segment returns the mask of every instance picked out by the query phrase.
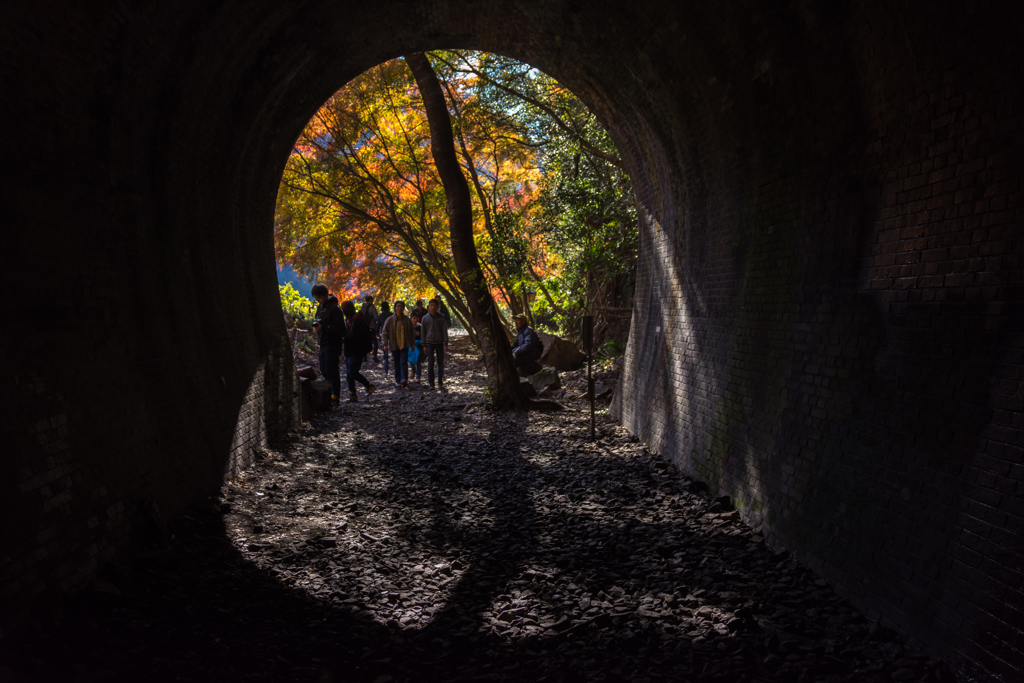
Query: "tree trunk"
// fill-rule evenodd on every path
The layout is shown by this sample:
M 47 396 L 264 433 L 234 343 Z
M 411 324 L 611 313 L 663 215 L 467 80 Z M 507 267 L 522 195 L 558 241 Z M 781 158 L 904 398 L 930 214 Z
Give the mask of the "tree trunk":
M 472 205 L 469 187 L 458 161 L 449 111 L 440 83 L 425 54 L 415 53 L 404 58 L 415 76 L 424 104 L 430 130 L 432 156 L 446 195 L 453 256 L 461 287 L 466 297 L 471 316 L 471 322 L 476 331 L 492 386 L 492 395 L 495 406 L 500 409 L 524 410 L 526 406 L 511 352 L 511 345 L 498 319 L 496 303 L 489 292 L 473 239 Z
M 525 280 L 521 285 L 522 293 L 522 299 L 524 312 L 527 317 L 528 324 L 536 329 L 536 324 L 529 301 L 529 296 Z

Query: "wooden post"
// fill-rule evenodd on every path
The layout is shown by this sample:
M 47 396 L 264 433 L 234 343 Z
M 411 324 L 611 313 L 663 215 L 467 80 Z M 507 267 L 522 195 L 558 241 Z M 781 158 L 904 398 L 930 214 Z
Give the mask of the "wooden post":
M 582 317 L 582 322 L 581 339 L 584 351 L 587 355 L 588 373 L 588 396 L 590 404 L 590 437 L 591 441 L 595 441 L 595 403 L 594 386 L 592 374 L 594 316 L 589 315 Z

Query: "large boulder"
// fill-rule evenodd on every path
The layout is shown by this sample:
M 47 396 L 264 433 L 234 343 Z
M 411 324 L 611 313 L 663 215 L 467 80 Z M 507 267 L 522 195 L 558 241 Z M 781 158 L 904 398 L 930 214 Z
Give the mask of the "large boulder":
M 572 342 L 544 332 L 537 332 L 544 349 L 539 361 L 544 365 L 554 368 L 559 371 L 572 371 L 581 368 L 586 362 L 586 355 Z
M 560 380 L 556 371 L 546 368 L 544 368 L 530 377 L 529 381 L 539 396 L 543 396 L 545 391 L 549 392 L 561 388 Z
M 537 395 L 537 393 L 531 382 L 527 379 L 523 379 L 520 383 L 521 388 L 524 397 L 529 398 L 535 398 Z

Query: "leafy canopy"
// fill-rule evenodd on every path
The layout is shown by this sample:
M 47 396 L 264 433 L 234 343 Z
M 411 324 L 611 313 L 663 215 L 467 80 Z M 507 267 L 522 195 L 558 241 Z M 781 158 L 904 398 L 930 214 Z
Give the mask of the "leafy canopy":
M 534 313 L 574 333 L 579 315 L 596 305 L 626 305 L 631 294 L 637 244 L 637 228 L 630 184 L 608 134 L 580 100 L 549 76 L 521 62 L 493 54 L 447 50 L 429 55 L 446 94 L 461 162 L 473 194 L 475 239 L 490 289 L 510 309 L 523 304 L 517 297 L 525 288 L 544 292 L 534 300 Z M 415 80 L 403 59 L 394 59 L 365 72 L 332 96 L 307 125 L 288 160 L 278 196 L 275 239 L 279 259 L 292 265 L 304 277 L 317 279 L 344 296 L 371 289 L 383 295 L 424 296 L 443 291 L 457 315 L 466 312 L 452 259 L 445 198 L 431 155 L 429 129 Z

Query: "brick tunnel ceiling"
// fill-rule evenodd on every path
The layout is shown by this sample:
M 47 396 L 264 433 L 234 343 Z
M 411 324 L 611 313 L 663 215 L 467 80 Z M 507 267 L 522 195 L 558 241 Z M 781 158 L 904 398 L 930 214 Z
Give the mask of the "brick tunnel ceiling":
M 588 104 L 610 130 L 634 182 L 642 233 L 634 316 L 615 410 L 625 426 L 665 456 L 739 502 L 744 517 L 776 545 L 791 549 L 873 616 L 949 655 L 965 670 L 1015 677 L 1021 653 L 1004 644 L 1019 637 L 1022 495 L 1019 484 L 1021 453 L 1021 116 L 1020 3 L 896 9 L 885 3 L 648 2 L 338 2 L 214 4 L 88 3 L 72 12 L 10 2 L 0 10 L 5 78 L 5 180 L 0 191 L 20 259 L 6 270 L 4 430 L 17 448 L 0 466 L 4 481 L 21 483 L 3 499 L 22 524 L 10 530 L 3 589 L 23 599 L 76 587 L 138 532 L 152 502 L 171 516 L 218 485 L 226 469 L 242 467 L 262 443 L 295 424 L 294 376 L 277 300 L 271 228 L 276 190 L 286 158 L 302 127 L 329 95 L 362 71 L 405 52 L 441 48 L 475 48 L 524 60 L 558 79 Z M 55 359 L 48 331 L 9 328 L 27 300 L 56 302 L 48 312 L 72 343 Z

